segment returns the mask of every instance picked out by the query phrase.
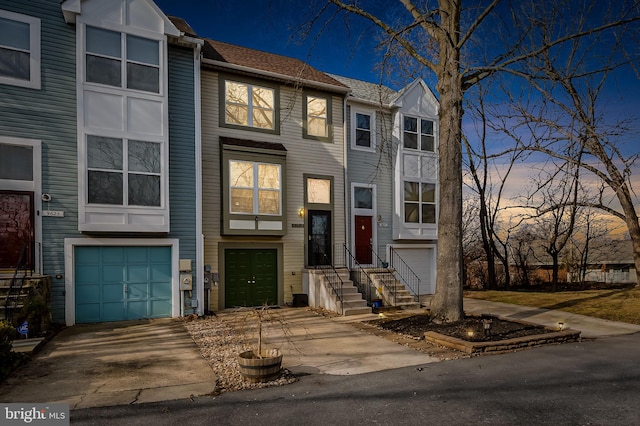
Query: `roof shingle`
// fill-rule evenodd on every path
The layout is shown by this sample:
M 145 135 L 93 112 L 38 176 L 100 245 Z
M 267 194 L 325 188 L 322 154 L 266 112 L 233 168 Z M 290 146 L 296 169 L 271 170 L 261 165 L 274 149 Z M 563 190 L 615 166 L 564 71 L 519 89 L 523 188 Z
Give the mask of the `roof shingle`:
M 346 90 L 347 86 L 326 74 L 297 59 L 248 48 L 208 39 L 205 39 L 205 44 L 203 48 L 203 52 L 204 58 L 220 62 L 280 75 L 287 77 L 295 81 L 303 80 L 334 86 Z

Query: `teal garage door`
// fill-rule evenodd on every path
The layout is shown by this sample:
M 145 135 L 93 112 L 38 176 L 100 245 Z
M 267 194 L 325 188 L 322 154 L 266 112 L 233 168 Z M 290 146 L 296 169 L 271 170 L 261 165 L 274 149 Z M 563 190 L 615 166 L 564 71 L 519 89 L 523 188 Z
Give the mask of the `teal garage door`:
M 153 318 L 170 317 L 172 312 L 171 271 L 171 247 L 138 247 L 84 246 L 75 248 L 75 314 L 77 323 L 88 323 Z

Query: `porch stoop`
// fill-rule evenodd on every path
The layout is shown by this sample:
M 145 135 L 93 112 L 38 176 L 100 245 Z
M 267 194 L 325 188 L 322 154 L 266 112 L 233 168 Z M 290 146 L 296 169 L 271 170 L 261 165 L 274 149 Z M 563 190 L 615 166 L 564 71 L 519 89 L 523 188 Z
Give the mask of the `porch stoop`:
M 366 301 L 358 290 L 355 284 L 350 280 L 350 271 L 346 268 L 335 268 L 343 283 L 342 294 L 343 292 L 343 299 L 342 304 L 334 294 L 336 309 L 337 313 L 343 311 L 344 316 L 364 314 L 367 313 L 372 313 L 372 308 L 368 306 Z M 327 286 L 329 285 L 325 282 Z
M 392 270 L 381 271 L 378 269 L 369 272 L 369 275 L 378 293 L 383 300 L 385 306 L 393 306 L 402 309 L 420 309 L 420 304 L 412 294 L 406 288 L 400 281 L 395 278 Z
M 50 276 L 31 275 L 27 275 L 24 279 L 22 286 L 17 294 L 10 294 L 10 287 L 13 274 L 0 274 L 0 320 L 6 320 L 6 307 L 8 297 L 12 299 L 9 304 L 13 314 L 19 313 L 27 302 L 34 297 L 42 297 L 45 303 L 49 303 L 50 280 Z M 16 279 L 22 279 L 21 277 Z

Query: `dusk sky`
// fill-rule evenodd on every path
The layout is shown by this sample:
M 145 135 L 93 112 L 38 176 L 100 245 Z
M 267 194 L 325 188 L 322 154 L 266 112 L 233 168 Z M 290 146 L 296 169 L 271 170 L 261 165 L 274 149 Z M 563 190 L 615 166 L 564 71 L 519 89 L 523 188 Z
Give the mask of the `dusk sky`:
M 375 49 L 376 32 L 372 25 L 361 19 L 351 17 L 345 22 L 344 14 L 327 25 L 318 38 L 314 39 L 322 23 L 326 22 L 326 16 L 316 24 L 312 37 L 302 43 L 296 35 L 301 27 L 313 17 L 308 1 L 289 0 L 154 0 L 164 13 L 185 19 L 199 36 L 299 59 L 322 71 L 376 83 L 380 81 L 379 73 L 374 70 L 380 59 Z M 640 79 L 630 68 L 610 79 L 604 100 L 606 114 L 615 117 L 636 118 L 640 105 Z M 507 196 L 521 195 L 525 187 L 531 183 L 531 174 L 536 168 L 536 162 L 529 162 L 511 177 Z M 620 146 L 629 156 L 638 152 L 637 135 L 638 126 L 634 126 L 634 135 L 626 135 L 626 143 Z M 390 12 L 381 1 L 367 0 L 367 5 L 379 6 L 376 12 L 382 16 Z M 397 90 L 410 81 L 384 81 L 383 83 Z M 640 190 L 640 170 L 636 168 L 631 179 Z M 433 81 L 429 80 L 429 73 L 422 76 L 436 93 Z M 465 128 L 470 131 L 472 124 L 465 120 Z
M 375 44 L 372 31 L 367 31 L 367 24 L 360 20 L 350 19 L 349 28 L 342 17 L 333 22 L 330 28 L 325 30 L 317 41 L 308 40 L 301 44 L 300 39 L 295 37 L 296 30 L 312 17 L 307 1 L 287 0 L 237 0 L 233 1 L 215 0 L 155 0 L 156 4 L 167 14 L 184 18 L 200 36 L 237 45 L 296 58 L 304 61 L 321 71 L 373 82 L 379 82 L 379 76 L 373 69 L 377 61 L 375 55 Z M 351 48 L 359 42 L 357 49 Z M 367 36 L 361 37 L 364 32 Z

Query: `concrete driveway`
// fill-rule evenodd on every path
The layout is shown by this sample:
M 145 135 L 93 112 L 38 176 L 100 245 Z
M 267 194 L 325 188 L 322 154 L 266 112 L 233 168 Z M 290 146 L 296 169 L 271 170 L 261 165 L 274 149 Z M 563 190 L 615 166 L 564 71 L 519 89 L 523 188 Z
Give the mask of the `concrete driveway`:
M 163 319 L 81 325 L 77 325 L 63 330 L 38 353 L 35 358 L 0 385 L 0 402 L 58 402 L 70 404 L 70 409 L 161 401 L 173 399 L 188 398 L 192 395 L 203 395 L 213 391 L 216 377 L 179 320 Z

